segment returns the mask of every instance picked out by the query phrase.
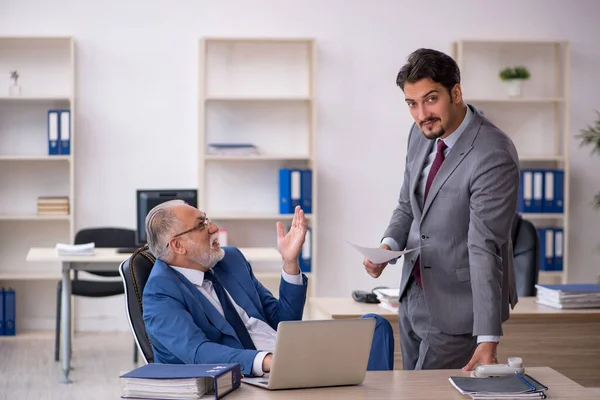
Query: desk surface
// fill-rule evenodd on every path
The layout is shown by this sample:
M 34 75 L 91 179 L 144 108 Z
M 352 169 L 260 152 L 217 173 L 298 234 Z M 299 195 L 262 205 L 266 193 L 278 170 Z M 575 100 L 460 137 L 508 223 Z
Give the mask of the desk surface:
M 378 371 L 368 372 L 363 385 L 336 387 L 289 390 L 270 391 L 242 383 L 241 387 L 224 398 L 229 400 L 242 399 L 252 400 L 257 399 L 295 399 L 304 398 L 337 399 L 404 399 L 449 399 L 464 400 L 470 397 L 461 394 L 451 384 L 447 379 L 451 376 L 468 376 L 468 374 L 459 370 L 428 370 L 426 371 Z M 595 389 L 587 389 L 548 367 L 532 367 L 525 371 L 549 387 L 548 398 L 553 400 L 568 399 L 598 399 L 600 395 Z
M 311 298 L 309 301 L 312 308 L 330 318 L 356 318 L 367 313 L 375 313 L 380 315 L 393 322 L 398 321 L 398 316 L 396 312 L 386 310 L 376 304 L 359 303 L 350 298 Z M 559 319 L 584 317 L 589 320 L 596 320 L 600 321 L 600 308 L 590 309 L 557 309 L 547 306 L 536 304 L 536 297 L 521 297 L 518 302 L 514 310 L 511 311 L 511 316 L 508 322 L 511 323 L 521 319 L 526 319 L 529 321 L 533 318 L 538 318 L 548 319 L 555 318 Z

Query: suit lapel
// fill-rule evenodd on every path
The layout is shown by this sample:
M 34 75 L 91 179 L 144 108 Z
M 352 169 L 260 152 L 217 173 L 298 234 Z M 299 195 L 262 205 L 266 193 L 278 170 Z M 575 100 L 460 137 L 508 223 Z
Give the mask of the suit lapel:
M 441 166 L 431 185 L 426 201 L 423 207 L 422 218 L 425 216 L 440 189 L 449 177 L 471 150 L 473 148 L 472 144 L 479 130 L 481 119 L 477 114 L 474 114 L 473 119 L 467 127 L 447 156 Z
M 418 148 L 418 152 L 415 161 L 415 166 L 413 169 L 414 174 L 411 174 L 412 178 L 411 187 L 411 191 L 410 195 L 411 199 L 411 203 L 418 206 L 414 208 L 419 212 L 422 210 L 421 205 L 416 195 L 418 188 L 422 171 L 424 167 L 427 157 L 430 154 L 434 141 L 423 138 L 419 140 L 421 142 Z M 419 220 L 422 217 L 419 215 L 414 216 Z M 420 131 L 419 133 L 421 136 L 422 134 Z
M 259 312 L 251 298 L 237 278 L 236 274 L 229 272 L 227 267 L 223 262 L 221 265 L 217 264 L 213 270 L 214 274 L 234 300 L 248 315 L 249 317 L 253 317 L 257 319 L 265 320 L 265 317 Z
M 167 267 L 172 273 L 176 274 L 177 277 L 182 283 L 189 295 L 197 300 L 200 304 L 207 317 L 213 325 L 216 328 L 224 334 L 237 338 L 235 332 L 231 326 L 227 321 L 202 293 L 186 278 L 178 272 L 172 269 Z

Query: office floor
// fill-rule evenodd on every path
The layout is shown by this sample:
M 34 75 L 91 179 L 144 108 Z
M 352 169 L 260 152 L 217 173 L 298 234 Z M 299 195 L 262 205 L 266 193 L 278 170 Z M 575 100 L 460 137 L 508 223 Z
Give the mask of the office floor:
M 52 332 L 42 332 L 38 333 L 27 333 L 13 337 L 0 337 L 0 400 L 73 400 L 77 399 L 98 400 L 119 399 L 121 395 L 119 373 L 135 368 L 132 357 L 132 339 L 130 333 L 78 333 L 74 338 L 74 344 L 72 364 L 73 368 L 70 377 L 74 382 L 68 385 L 59 383 L 62 376 L 60 362 L 55 362 L 53 356 L 54 337 Z M 600 399 L 600 387 L 598 391 Z
M 53 332 L 26 333 L 13 337 L 0 337 L 0 400 L 62 400 L 81 399 L 96 400 L 118 399 L 121 395 L 118 375 L 123 371 L 128 371 L 136 367 L 133 362 L 133 340 L 130 333 L 77 333 L 74 338 L 71 378 L 73 383 L 66 385 L 60 383 L 62 375 L 60 362 L 54 362 L 54 339 Z

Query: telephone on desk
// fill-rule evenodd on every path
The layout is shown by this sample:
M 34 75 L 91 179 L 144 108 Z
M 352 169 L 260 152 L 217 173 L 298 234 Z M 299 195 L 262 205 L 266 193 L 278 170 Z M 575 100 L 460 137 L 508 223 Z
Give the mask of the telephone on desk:
M 499 364 L 481 365 L 477 366 L 475 370 L 471 372 L 471 377 L 477 377 L 481 378 L 494 377 L 514 374 L 517 372 L 523 374 L 525 370 L 522 359 L 519 357 L 508 357 L 508 364 Z

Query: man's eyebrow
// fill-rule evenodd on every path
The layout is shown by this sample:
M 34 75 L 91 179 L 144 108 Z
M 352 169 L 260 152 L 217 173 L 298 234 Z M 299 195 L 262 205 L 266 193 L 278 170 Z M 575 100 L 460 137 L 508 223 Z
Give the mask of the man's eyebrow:
M 425 98 L 431 94 L 434 93 L 438 93 L 440 92 L 436 89 L 432 89 L 434 90 L 431 90 L 422 96 L 421 97 L 421 98 Z M 405 98 L 405 101 L 414 101 L 413 99 L 409 98 Z

